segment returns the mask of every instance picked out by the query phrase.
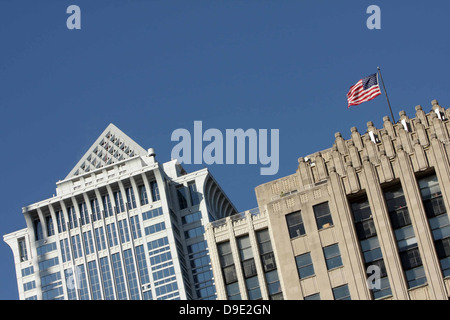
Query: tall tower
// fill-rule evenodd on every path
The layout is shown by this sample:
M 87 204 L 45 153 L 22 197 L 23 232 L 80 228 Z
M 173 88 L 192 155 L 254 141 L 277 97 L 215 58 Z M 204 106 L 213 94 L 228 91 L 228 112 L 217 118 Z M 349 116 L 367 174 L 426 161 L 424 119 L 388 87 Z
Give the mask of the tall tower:
M 236 209 L 207 169 L 189 173 L 175 160 L 164 163 L 157 163 L 153 149 L 145 150 L 111 123 L 98 138 L 64 180 L 57 182 L 56 196 L 27 206 L 22 209 L 27 228 L 4 235 L 4 240 L 13 250 L 20 299 L 79 299 L 83 300 L 142 299 L 216 299 L 216 291 L 214 286 L 207 244 L 204 234 L 204 224 L 237 213 Z

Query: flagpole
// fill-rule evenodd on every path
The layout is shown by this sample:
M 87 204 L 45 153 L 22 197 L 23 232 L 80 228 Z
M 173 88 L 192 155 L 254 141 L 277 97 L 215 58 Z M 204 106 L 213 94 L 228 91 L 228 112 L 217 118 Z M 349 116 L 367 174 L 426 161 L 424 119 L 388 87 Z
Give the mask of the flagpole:
M 392 118 L 393 123 L 395 123 L 396 122 L 392 111 L 390 103 L 386 89 L 384 83 L 381 73 L 380 67 L 377 67 L 378 71 L 383 87 L 388 104 Z

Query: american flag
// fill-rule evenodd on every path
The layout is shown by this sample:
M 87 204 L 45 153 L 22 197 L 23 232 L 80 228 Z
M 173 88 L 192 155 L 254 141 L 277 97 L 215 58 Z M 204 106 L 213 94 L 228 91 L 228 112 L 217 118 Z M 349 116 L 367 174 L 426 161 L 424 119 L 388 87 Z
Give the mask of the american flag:
M 358 105 L 364 102 L 369 101 L 373 99 L 379 95 L 382 95 L 378 84 L 377 73 L 376 73 L 359 80 L 356 84 L 352 86 L 347 94 L 348 108 L 354 105 Z

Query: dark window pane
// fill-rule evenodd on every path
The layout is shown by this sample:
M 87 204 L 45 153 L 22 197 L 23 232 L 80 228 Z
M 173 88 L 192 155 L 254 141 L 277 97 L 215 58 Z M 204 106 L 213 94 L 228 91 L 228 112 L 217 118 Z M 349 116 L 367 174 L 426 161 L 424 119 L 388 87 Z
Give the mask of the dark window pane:
M 396 211 L 390 212 L 391 221 L 394 229 L 400 228 L 411 224 L 410 216 L 407 208 L 403 208 L 405 209 L 400 209 Z
M 445 206 L 443 202 L 442 196 L 439 196 L 439 197 L 423 201 L 424 205 L 424 206 L 428 217 L 432 217 L 437 216 L 446 212 L 446 210 Z
M 352 210 L 354 217 L 355 222 L 360 222 L 372 218 L 372 214 L 367 199 L 363 200 L 361 200 L 357 202 L 354 202 L 351 204 Z
M 366 270 L 368 270 L 369 266 L 373 266 L 371 265 L 377 266 L 380 270 L 380 276 L 382 277 L 386 277 L 387 275 L 386 266 L 385 268 L 384 260 L 382 259 L 380 260 L 372 261 L 368 263 L 365 264 Z
M 180 210 L 187 208 L 187 201 L 186 192 L 184 186 L 180 186 L 176 188 L 177 192 L 177 193 Z
M 330 210 L 327 202 L 320 204 L 313 207 L 314 213 L 316 218 L 317 226 L 319 230 L 330 226 L 334 224 L 333 223 Z
M 349 292 L 348 285 L 342 285 L 344 286 L 337 287 L 332 289 L 335 300 L 351 300 L 350 294 Z
M 422 263 L 420 255 L 418 248 L 414 248 L 407 251 L 403 252 L 400 253 L 400 259 L 401 257 L 402 264 L 405 270 L 411 269 L 416 267 L 422 265 Z
M 374 223 L 372 219 L 357 223 L 355 225 L 358 236 L 360 240 L 366 239 L 377 235 L 377 234 Z
M 242 268 L 244 273 L 244 277 L 246 278 L 251 277 L 257 274 L 256 265 L 254 259 L 248 259 L 250 260 L 243 261 L 242 264 Z
M 236 270 L 234 265 L 231 265 L 231 266 L 223 268 L 224 279 L 226 284 L 228 284 L 237 281 L 237 275 Z
M 304 225 L 302 219 L 301 213 L 302 212 L 299 211 L 286 215 L 286 219 L 289 231 L 290 237 L 293 238 L 300 236 L 305 234 L 305 230 Z
M 320 293 L 318 293 L 308 296 L 304 297 L 304 300 L 321 300 L 320 297 Z
M 310 276 L 315 274 L 314 269 L 311 258 L 310 253 L 307 253 L 296 257 L 296 262 L 300 279 L 302 279 Z
M 450 238 L 446 238 L 446 239 L 439 240 L 435 242 L 436 248 L 437 253 L 440 259 L 450 256 Z
M 342 261 L 339 249 L 338 244 L 336 244 L 324 248 L 324 254 L 326 261 L 326 263 L 328 270 L 342 266 Z
M 276 263 L 275 258 L 273 253 L 272 252 L 261 256 L 261 258 L 263 266 L 265 272 L 268 271 L 275 269 L 276 269 Z

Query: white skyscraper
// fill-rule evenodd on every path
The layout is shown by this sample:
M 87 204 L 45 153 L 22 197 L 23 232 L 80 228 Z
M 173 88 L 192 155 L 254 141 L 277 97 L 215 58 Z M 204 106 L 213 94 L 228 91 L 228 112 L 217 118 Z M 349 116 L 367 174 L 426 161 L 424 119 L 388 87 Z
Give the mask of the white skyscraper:
M 56 196 L 24 207 L 23 212 L 27 228 L 4 235 L 4 240 L 13 250 L 20 299 L 189 299 L 215 299 L 216 295 L 207 244 L 204 235 L 204 226 L 211 221 L 237 213 L 235 208 L 207 169 L 187 173 L 176 160 L 158 164 L 153 148 L 146 151 L 115 126 L 110 124 L 63 181 L 57 182 Z

